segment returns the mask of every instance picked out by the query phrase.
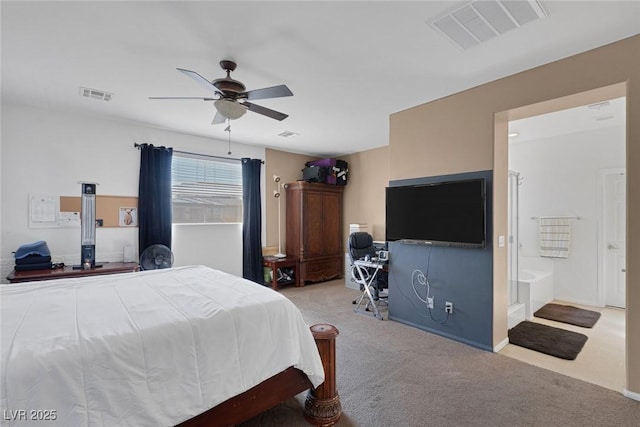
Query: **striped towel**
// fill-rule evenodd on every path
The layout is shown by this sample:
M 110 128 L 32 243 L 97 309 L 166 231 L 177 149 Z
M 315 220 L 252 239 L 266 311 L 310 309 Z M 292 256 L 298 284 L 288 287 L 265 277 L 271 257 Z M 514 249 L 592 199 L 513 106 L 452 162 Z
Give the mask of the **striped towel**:
M 568 258 L 571 236 L 571 226 L 568 218 L 539 218 L 539 241 L 540 245 L 539 254 L 541 257 L 564 258 Z

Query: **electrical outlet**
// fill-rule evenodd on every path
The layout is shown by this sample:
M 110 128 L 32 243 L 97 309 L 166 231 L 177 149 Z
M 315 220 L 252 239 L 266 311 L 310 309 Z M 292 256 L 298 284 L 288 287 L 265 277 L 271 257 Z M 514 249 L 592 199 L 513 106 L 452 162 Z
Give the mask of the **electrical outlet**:
M 428 297 L 427 300 L 427 305 L 430 309 L 434 308 L 434 302 L 433 297 Z
M 448 302 L 445 302 L 445 312 L 448 313 L 452 314 L 453 312 L 453 304 L 454 303 L 446 301 Z

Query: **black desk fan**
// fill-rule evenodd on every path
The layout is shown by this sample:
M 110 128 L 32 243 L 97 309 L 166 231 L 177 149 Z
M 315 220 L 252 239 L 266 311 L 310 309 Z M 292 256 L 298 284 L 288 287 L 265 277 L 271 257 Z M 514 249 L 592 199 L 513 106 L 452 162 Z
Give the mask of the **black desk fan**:
M 140 258 L 140 266 L 141 270 L 150 270 L 170 268 L 173 266 L 174 258 L 172 251 L 167 246 L 160 244 L 154 244 L 144 250 Z

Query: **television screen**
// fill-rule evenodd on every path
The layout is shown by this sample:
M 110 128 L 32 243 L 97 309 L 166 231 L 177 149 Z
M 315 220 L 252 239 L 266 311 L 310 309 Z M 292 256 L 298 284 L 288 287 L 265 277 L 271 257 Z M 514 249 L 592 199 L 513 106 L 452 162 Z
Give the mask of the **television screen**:
M 455 181 L 386 188 L 386 240 L 451 246 L 474 247 L 484 247 L 486 243 L 485 200 L 485 179 L 473 179 L 471 180 Z

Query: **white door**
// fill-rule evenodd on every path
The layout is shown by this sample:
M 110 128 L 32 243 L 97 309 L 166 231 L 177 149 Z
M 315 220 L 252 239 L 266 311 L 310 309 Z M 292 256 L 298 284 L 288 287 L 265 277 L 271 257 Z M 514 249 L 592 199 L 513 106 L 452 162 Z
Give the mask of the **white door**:
M 604 304 L 611 306 L 625 308 L 625 281 L 626 259 L 625 241 L 626 233 L 626 199 L 625 195 L 626 185 L 626 178 L 624 172 L 607 173 L 604 178 L 604 213 L 602 249 L 604 254 L 603 276 L 606 295 Z

